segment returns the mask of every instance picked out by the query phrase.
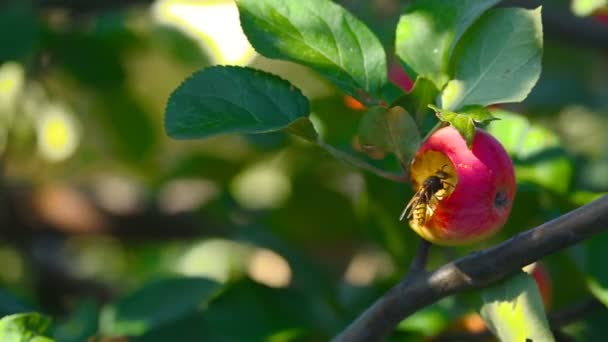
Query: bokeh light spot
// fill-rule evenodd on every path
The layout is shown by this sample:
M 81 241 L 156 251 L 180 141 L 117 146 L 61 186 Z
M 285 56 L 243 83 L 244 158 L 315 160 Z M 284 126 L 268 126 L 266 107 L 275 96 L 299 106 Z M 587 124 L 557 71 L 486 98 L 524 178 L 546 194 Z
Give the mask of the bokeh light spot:
M 77 148 L 79 140 L 79 134 L 72 113 L 64 106 L 56 104 L 50 104 L 44 109 L 42 114 L 37 123 L 37 134 L 39 151 L 45 159 L 55 162 L 64 160 L 71 156 Z
M 220 1 L 216 0 L 200 1 L 168 0 L 158 0 L 152 8 L 153 17 L 161 23 L 177 28 L 198 41 L 201 47 L 209 52 L 215 63 L 220 64 L 247 65 L 255 56 L 255 51 L 249 43 L 241 28 L 237 6 L 234 1 Z

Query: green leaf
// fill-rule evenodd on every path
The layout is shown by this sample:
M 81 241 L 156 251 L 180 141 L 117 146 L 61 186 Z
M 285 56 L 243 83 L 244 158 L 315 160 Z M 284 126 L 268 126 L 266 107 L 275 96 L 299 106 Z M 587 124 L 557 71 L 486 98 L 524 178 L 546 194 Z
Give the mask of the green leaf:
M 380 98 L 382 88 L 387 81 L 387 72 L 385 51 L 376 36 L 361 22 L 343 8 L 329 0 L 288 1 L 280 0 L 237 0 L 242 27 L 250 42 L 259 53 L 267 57 L 292 61 L 311 67 L 333 82 L 342 90 L 365 103 L 374 103 Z M 377 100 L 370 99 L 369 95 Z
M 462 136 L 467 142 L 468 147 L 471 148 L 474 139 L 476 127 L 475 123 L 485 124 L 486 123 L 497 119 L 485 108 L 481 106 L 468 106 L 457 112 L 448 111 L 439 109 L 433 105 L 428 105 L 428 107 L 434 110 L 441 121 L 450 123 L 453 127 L 457 129 Z
M 572 0 L 571 4 L 571 8 L 573 13 L 578 16 L 587 16 L 591 14 L 595 11 L 603 7 L 608 6 L 608 0 Z
M 45 334 L 51 323 L 51 319 L 38 313 L 21 313 L 3 317 L 0 321 L 0 341 L 7 342 L 52 342 L 53 340 L 43 335 Z
M 416 73 L 431 80 L 439 90 L 449 80 L 448 69 L 450 56 L 454 47 L 463 33 L 475 22 L 480 15 L 500 0 L 467 0 L 455 1 L 433 0 L 421 0 L 414 3 L 400 19 L 397 29 L 395 46 L 397 55 Z
M 100 330 L 104 335 L 113 336 L 131 335 L 135 336 L 143 334 L 152 329 L 182 317 L 192 312 L 205 303 L 220 290 L 220 284 L 205 278 L 197 278 L 193 277 L 185 278 L 174 277 L 156 280 L 148 283 L 142 288 L 103 308 L 100 317 Z
M 303 117 L 298 119 L 284 129 L 286 132 L 297 136 L 311 142 L 317 142 L 319 138 L 319 135 L 314 126 L 311 120 L 307 117 Z
M 231 285 L 209 304 L 208 308 L 203 313 L 203 320 L 200 324 L 204 327 L 207 334 L 205 341 L 290 341 L 303 339 L 282 339 L 274 337 L 288 332 L 295 335 L 302 335 L 311 330 L 320 330 L 326 323 L 320 318 L 329 319 L 321 315 L 324 311 L 323 304 L 317 294 L 304 292 L 296 288 L 270 288 L 246 279 Z M 329 336 L 322 336 L 314 340 L 329 340 Z
M 586 242 L 586 268 L 586 273 L 588 274 L 587 283 L 593 295 L 608 308 L 608 274 L 606 271 L 606 263 L 608 259 L 606 256 L 606 246 L 608 246 L 608 233 L 603 233 Z
M 483 302 L 481 310 L 481 315 L 489 329 L 502 341 L 532 341 L 537 342 L 554 341 L 544 310 L 543 303 L 537 286 L 533 277 L 523 272 L 519 272 L 518 274 L 494 286 L 484 289 L 481 294 Z
M 281 78 L 268 73 L 249 68 L 231 67 L 213 67 L 197 72 L 183 82 L 170 96 L 165 113 L 165 128 L 168 135 L 177 139 L 203 138 L 218 134 L 229 133 L 260 133 L 274 131 L 281 129 L 309 113 L 309 103 L 300 90 Z
M 481 124 L 486 124 L 490 122 L 495 120 L 499 120 L 499 118 L 495 117 L 486 107 L 478 105 L 471 105 L 465 107 L 458 111 L 461 115 L 465 115 L 471 118 L 475 122 Z
M 359 135 L 360 143 L 365 147 L 374 147 L 386 152 L 393 152 L 403 164 L 408 164 L 420 144 L 421 140 L 420 134 L 414 121 L 407 111 L 401 107 L 395 107 L 387 109 L 380 107 L 376 107 L 369 110 L 364 116 L 361 121 L 359 129 Z
M 436 97 L 439 92 L 433 82 L 423 77 L 418 77 L 415 82 L 412 91 L 402 96 L 395 101 L 391 106 L 400 106 L 404 108 L 420 123 L 425 115 L 429 110 L 428 105 L 433 103 Z
M 441 105 L 443 109 L 454 110 L 471 104 L 484 105 L 509 102 L 517 102 L 525 99 L 539 78 L 541 70 L 542 38 L 541 8 L 530 10 L 512 8 L 504 8 L 492 10 L 481 17 L 465 34 L 457 46 L 452 57 L 452 63 L 454 70 L 454 77 L 446 86 L 441 95 Z

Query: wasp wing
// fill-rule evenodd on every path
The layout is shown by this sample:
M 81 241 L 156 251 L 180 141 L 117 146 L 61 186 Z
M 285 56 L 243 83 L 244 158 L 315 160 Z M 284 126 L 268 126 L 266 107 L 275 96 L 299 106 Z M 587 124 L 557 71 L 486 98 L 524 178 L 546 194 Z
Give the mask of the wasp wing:
M 421 189 L 414 194 L 410 200 L 401 214 L 399 220 L 402 221 L 405 217 L 410 218 L 412 214 L 412 209 L 416 207 L 421 203 L 424 203 L 425 198 L 424 194 L 425 190 L 423 186 Z

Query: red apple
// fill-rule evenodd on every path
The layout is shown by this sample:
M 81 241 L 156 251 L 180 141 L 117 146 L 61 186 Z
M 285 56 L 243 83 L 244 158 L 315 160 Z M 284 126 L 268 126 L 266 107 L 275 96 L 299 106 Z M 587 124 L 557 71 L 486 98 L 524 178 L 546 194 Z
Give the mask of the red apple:
M 392 58 L 389 60 L 388 73 L 388 77 L 391 82 L 397 85 L 406 92 L 410 92 L 414 86 L 414 82 L 412 80 L 409 76 L 401 66 L 396 58 Z
M 534 279 L 538 287 L 545 309 L 549 308 L 551 304 L 552 292 L 552 286 L 550 277 L 548 273 L 542 263 L 538 262 L 533 263 L 524 267 L 523 270 L 531 275 Z
M 493 136 L 477 128 L 471 150 L 464 139 L 454 127 L 448 126 L 436 131 L 421 145 L 411 165 L 410 175 L 414 188 L 417 192 L 429 177 L 436 175 L 438 170 L 446 171 L 449 176 L 445 181 L 449 185 L 444 185 L 445 193 L 441 200 L 432 199 L 434 210 L 427 211 L 426 220 L 421 225 L 418 220 L 410 219 L 410 226 L 421 236 L 428 241 L 441 245 L 461 245 L 478 241 L 490 236 L 503 226 L 510 213 L 516 189 L 514 170 L 510 157 L 502 146 Z

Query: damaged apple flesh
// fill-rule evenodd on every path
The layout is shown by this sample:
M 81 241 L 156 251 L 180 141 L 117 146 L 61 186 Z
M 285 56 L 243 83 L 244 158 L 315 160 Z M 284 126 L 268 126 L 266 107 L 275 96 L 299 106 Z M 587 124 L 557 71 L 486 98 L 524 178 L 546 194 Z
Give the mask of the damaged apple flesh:
M 511 210 L 516 188 L 514 171 L 511 159 L 497 140 L 484 131 L 477 129 L 471 149 L 454 127 L 449 126 L 437 130 L 423 143 L 414 159 L 410 169 L 410 175 L 415 191 L 419 190 L 425 179 L 436 174 L 441 169 L 449 174 L 449 178 L 444 181 L 452 185 L 444 186 L 441 200 L 434 200 L 427 213 L 427 218 L 423 224 L 416 220 L 410 220 L 410 226 L 425 239 L 440 245 L 461 245 L 482 240 L 496 233 L 505 223 Z

